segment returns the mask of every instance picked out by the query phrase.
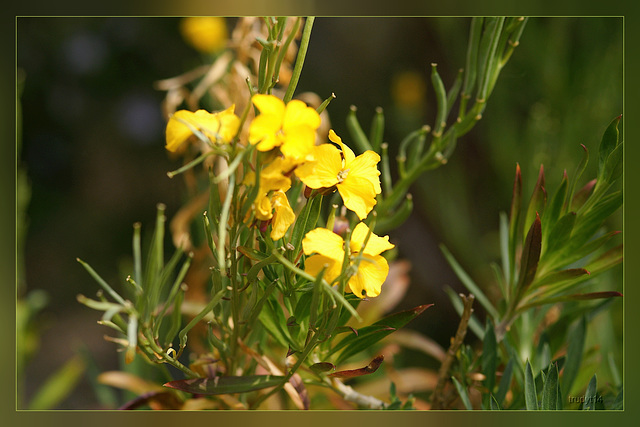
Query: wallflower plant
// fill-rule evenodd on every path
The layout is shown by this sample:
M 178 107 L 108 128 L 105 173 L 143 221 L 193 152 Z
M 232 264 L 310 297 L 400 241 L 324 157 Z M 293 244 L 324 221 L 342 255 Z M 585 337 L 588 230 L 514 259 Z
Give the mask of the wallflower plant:
M 334 95 L 315 106 L 294 97 L 309 41 L 314 18 L 241 18 L 226 51 L 214 56 L 212 68 L 226 70 L 210 89 L 214 106 L 176 110 L 167 116 L 166 149 L 186 162 L 168 176 L 184 175 L 193 196 L 170 223 L 176 252 L 165 260 L 165 207 L 160 205 L 147 256 L 143 256 L 140 223 L 134 226 L 132 271 L 121 294 L 103 280 L 85 261 L 79 261 L 103 288 L 97 299 L 78 296 L 80 303 L 104 312 L 100 322 L 118 333 L 109 339 L 123 347 L 127 365 L 141 360 L 160 367 L 163 387 L 152 387 L 122 408 L 219 409 L 309 408 L 327 391 L 358 407 L 385 409 L 413 408 L 413 396 L 399 400 L 393 383 L 386 402 L 343 383 L 351 378 L 373 375 L 383 364 L 382 341 L 432 306 L 425 301 L 409 310 L 367 318 L 367 310 L 395 286 L 389 270 L 395 263 L 393 238 L 384 234 L 405 222 L 413 207 L 409 188 L 423 172 L 446 164 L 458 141 L 479 120 L 500 73 L 515 50 L 526 21 L 522 18 L 472 18 L 466 65 L 447 92 L 434 63 L 431 74 L 438 109 L 433 126 L 424 125 L 398 143 L 397 180 L 389 172 L 389 144 L 383 142 L 384 114 L 377 110 L 370 135 L 366 135 L 352 110 L 347 119 L 347 144 L 331 129 L 327 109 Z M 607 193 L 620 174 L 621 145 L 616 122 L 608 129 L 601 146 L 599 179 L 576 193 L 566 177 L 546 208 L 543 172 L 525 213 L 520 215 L 522 194 L 518 168 L 510 216 L 502 216 L 503 267 L 496 278 L 504 299 L 492 302 L 464 272 L 444 247 L 443 251 L 473 296 L 451 299 L 463 318 L 449 352 L 431 347 L 442 364 L 431 407 L 449 408 L 457 397 L 471 410 L 468 389 L 481 381 L 483 401 L 478 406 L 491 410 L 504 405 L 507 391 L 512 390 L 510 408 L 538 409 L 530 360 L 534 341 L 529 330 L 547 313 L 549 304 L 612 297 L 614 293 L 571 293 L 591 275 L 617 264 L 622 249 L 597 255 L 586 268 L 571 266 L 603 245 L 613 234 L 594 237 L 603 221 L 621 204 L 621 192 Z M 535 368 L 548 366 L 539 389 L 544 407 L 555 406 L 559 362 L 540 358 Z M 570 343 L 563 379 L 570 383 L 576 377 L 583 348 Z M 462 343 L 468 326 L 484 341 L 480 357 Z M 471 312 L 474 299 L 489 313 L 485 328 Z M 123 386 L 116 372 L 101 374 L 102 383 Z M 499 386 L 495 383 L 499 366 L 503 370 Z M 449 118 L 458 99 L 457 118 Z M 571 357 L 578 367 L 568 368 Z

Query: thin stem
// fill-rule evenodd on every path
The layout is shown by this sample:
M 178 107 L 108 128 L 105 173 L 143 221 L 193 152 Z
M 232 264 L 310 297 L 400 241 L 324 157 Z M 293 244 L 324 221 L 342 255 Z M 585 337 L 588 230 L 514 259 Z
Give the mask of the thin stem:
M 315 17 L 308 17 L 306 20 L 301 40 L 297 58 L 294 68 L 290 83 L 283 99 L 286 105 L 292 98 L 298 83 L 305 59 L 313 24 Z

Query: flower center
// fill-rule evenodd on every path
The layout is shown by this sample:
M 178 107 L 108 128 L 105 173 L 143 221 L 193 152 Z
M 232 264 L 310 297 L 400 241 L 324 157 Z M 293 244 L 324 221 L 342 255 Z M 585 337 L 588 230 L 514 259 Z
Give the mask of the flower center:
M 347 177 L 350 170 L 351 169 L 344 169 L 340 171 L 337 176 L 338 183 L 341 183 Z

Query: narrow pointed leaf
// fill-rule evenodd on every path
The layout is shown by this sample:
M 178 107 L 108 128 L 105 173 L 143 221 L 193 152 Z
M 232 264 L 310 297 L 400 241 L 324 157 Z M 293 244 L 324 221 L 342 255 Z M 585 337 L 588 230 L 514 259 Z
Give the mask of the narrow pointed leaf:
M 610 409 L 615 410 L 623 410 L 624 408 L 623 401 L 624 403 L 623 394 L 623 390 L 621 389 L 619 393 L 616 397 Z
M 540 165 L 539 175 L 530 200 L 525 217 L 524 230 L 528 230 L 537 217 L 543 214 L 544 209 L 546 202 L 545 178 L 543 165 Z
M 347 336 L 334 347 L 331 349 L 330 354 L 344 348 L 335 363 L 338 364 L 361 351 L 370 347 L 394 331 L 404 326 L 434 304 L 429 304 L 416 307 L 412 309 L 390 315 L 380 320 L 369 326 L 359 329 L 357 334 L 351 334 Z
M 515 246 L 517 237 L 517 233 L 520 217 L 522 198 L 522 181 L 521 170 L 519 164 L 516 164 L 516 170 L 513 187 L 512 199 L 509 217 L 509 223 L 510 229 L 509 233 L 510 239 L 510 253 L 512 257 L 514 256 Z
M 487 319 L 483 343 L 483 349 L 481 358 L 482 372 L 485 376 L 484 385 L 488 390 L 491 395 L 495 384 L 495 376 L 497 364 L 497 344 L 495 332 L 493 324 L 490 319 Z
M 622 262 L 623 256 L 623 245 L 618 245 L 598 257 L 594 260 L 588 263 L 588 267 L 595 272 L 603 271 L 616 265 Z
M 571 202 L 569 210 L 576 211 L 582 207 L 591 194 L 597 182 L 597 179 L 593 179 L 585 184 L 585 185 L 572 196 Z
M 586 318 L 583 316 L 580 320 L 569 329 L 567 339 L 568 343 L 567 358 L 567 362 L 564 370 L 563 377 L 562 390 L 564 395 L 568 395 L 571 390 L 571 387 L 577 375 L 582 362 L 582 356 L 583 354 L 587 327 Z
M 541 223 L 539 215 L 536 213 L 535 219 L 528 233 L 524 243 L 522 252 L 520 276 L 518 281 L 517 290 L 518 294 L 522 295 L 533 281 L 535 277 L 537 270 L 540 257 L 541 247 L 541 241 L 542 237 L 541 232 Z
M 557 397 L 558 395 L 556 402 L 556 410 L 563 410 L 563 394 L 559 383 L 558 382 L 557 389 Z
M 532 286 L 532 290 L 535 286 L 535 288 L 546 286 L 552 287 L 552 286 L 561 284 L 578 279 L 582 278 L 591 274 L 590 271 L 583 268 L 576 268 L 574 269 L 569 269 L 553 272 L 546 275 L 535 281 L 535 282 Z
M 600 177 L 604 171 L 607 160 L 612 152 L 613 152 L 620 142 L 620 137 L 618 129 L 618 125 L 622 116 L 618 116 L 608 126 L 603 135 L 599 148 L 598 171 L 598 176 Z
M 346 379 L 366 375 L 371 374 L 377 371 L 377 370 L 384 360 L 384 355 L 380 355 L 375 358 L 366 366 L 362 368 L 350 370 L 346 370 L 334 372 L 327 376 L 338 378 L 344 378 Z
M 586 390 L 585 395 L 585 401 L 583 405 L 583 410 L 596 410 L 597 392 L 597 378 L 595 373 L 589 383 Z
M 525 368 L 525 375 L 524 384 L 526 410 L 538 410 L 537 395 L 536 390 L 536 386 L 531 366 L 528 360 L 527 360 Z
M 577 217 L 575 212 L 569 212 L 560 218 L 551 231 L 547 241 L 547 245 L 545 246 L 543 255 L 544 259 L 557 252 L 566 245 L 568 240 L 571 235 Z
M 501 409 L 496 399 L 493 395 L 490 395 L 490 409 L 493 410 L 501 410 Z
M 543 236 L 543 242 L 547 242 L 550 232 L 561 216 L 565 201 L 568 189 L 568 177 L 565 169 L 560 186 L 552 198 L 544 212 L 542 228 Z
M 282 376 L 266 375 L 250 375 L 246 376 L 224 376 L 212 378 L 202 378 L 179 380 L 168 382 L 163 386 L 194 394 L 215 395 L 241 393 L 258 390 L 275 386 L 281 383 L 286 378 Z
M 541 410 L 555 410 L 557 405 L 558 393 L 558 369 L 557 364 L 552 364 L 549 369 L 543 387 L 541 405 Z
M 572 202 L 574 195 L 575 186 L 581 177 L 585 170 L 589 159 L 589 152 L 587 148 L 584 144 L 581 144 L 581 148 L 583 149 L 583 156 L 574 173 L 574 176 L 571 182 L 569 190 L 566 201 L 568 210 L 574 210 L 578 208 L 572 208 Z
M 452 380 L 464 405 L 467 410 L 473 410 L 473 408 L 468 395 L 467 391 L 463 385 L 454 377 L 451 377 Z
M 513 368 L 515 364 L 515 358 L 511 357 L 504 370 L 501 379 L 499 383 L 498 390 L 495 396 L 495 398 L 498 404 L 502 404 L 510 388 L 513 375 Z
M 496 309 L 479 287 L 469 276 L 459 264 L 453 256 L 444 245 L 440 245 L 440 248 L 445 257 L 457 276 L 465 287 L 469 290 L 493 318 L 496 319 L 500 317 Z

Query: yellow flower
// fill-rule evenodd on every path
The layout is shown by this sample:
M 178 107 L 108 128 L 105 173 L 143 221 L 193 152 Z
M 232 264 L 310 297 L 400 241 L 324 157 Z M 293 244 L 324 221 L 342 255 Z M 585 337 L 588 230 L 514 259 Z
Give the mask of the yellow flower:
M 271 237 L 274 241 L 282 238 L 295 219 L 295 215 L 289 203 L 285 193 L 291 186 L 291 180 L 288 175 L 295 166 L 285 159 L 281 157 L 276 157 L 270 164 L 263 168 L 260 174 L 260 188 L 257 196 L 253 204 L 256 220 L 263 221 L 266 225 L 270 222 L 272 226 Z M 243 182 L 246 186 L 255 184 L 255 173 L 251 171 L 245 175 Z
M 316 131 L 320 124 L 320 116 L 313 108 L 309 107 L 302 101 L 294 100 L 285 105 L 283 101 L 272 95 L 265 95 L 259 94 L 253 96 L 252 101 L 260 113 L 251 123 L 249 131 L 249 142 L 256 145 L 259 151 L 269 151 L 278 146 L 284 156 L 299 163 L 309 159 L 315 145 Z
M 193 112 L 186 110 L 180 110 L 173 114 L 169 120 L 166 129 L 166 148 L 168 151 L 175 152 L 182 148 L 184 144 L 193 133 L 191 127 L 197 129 L 212 141 L 218 143 L 230 143 L 237 133 L 240 123 L 240 119 L 234 114 L 235 104 L 223 111 L 215 113 L 210 113 L 205 110 L 200 110 Z
M 228 37 L 225 19 L 220 17 L 188 17 L 182 19 L 180 23 L 180 30 L 182 35 L 186 42 L 192 46 L 197 50 L 204 53 L 212 53 L 220 50 L 224 48 Z
M 274 191 L 272 198 L 272 202 L 274 209 L 274 214 L 271 222 L 272 230 L 270 236 L 275 241 L 282 238 L 295 219 L 295 215 L 290 205 L 286 195 L 282 190 Z
M 348 284 L 350 291 L 360 298 L 378 296 L 389 271 L 389 267 L 385 258 L 380 255 L 383 251 L 391 249 L 395 246 L 389 242 L 388 236 L 380 237 L 371 232 L 367 244 L 363 247 L 366 238 L 370 231 L 364 223 L 359 223 L 352 232 L 349 246 L 350 252 L 350 265 L 354 264 L 358 258 L 362 256 L 356 273 L 348 279 Z M 311 255 L 305 261 L 305 271 L 315 276 L 326 266 L 324 278 L 330 283 L 340 275 L 343 269 L 343 263 L 345 255 L 344 240 L 338 235 L 327 229 L 317 228 L 307 233 L 302 242 L 305 255 Z
M 269 195 L 269 193 L 260 193 L 255 202 L 254 201 L 255 215 L 256 219 L 263 221 L 266 227 L 270 222 L 272 227 L 270 235 L 273 241 L 281 239 L 284 235 L 295 219 L 295 215 L 289 203 L 285 192 L 281 190 L 276 190 Z
M 342 198 L 345 206 L 356 213 L 361 220 L 365 218 L 376 204 L 375 196 L 381 192 L 379 173 L 376 165 L 380 160 L 380 156 L 375 152 L 368 150 L 356 157 L 352 151 L 331 129 L 328 138 L 342 148 L 338 150 L 333 144 L 325 144 L 315 147 L 314 154 L 315 161 L 308 162 L 298 167 L 295 172 L 302 182 L 309 187 L 315 189 L 336 187 Z

